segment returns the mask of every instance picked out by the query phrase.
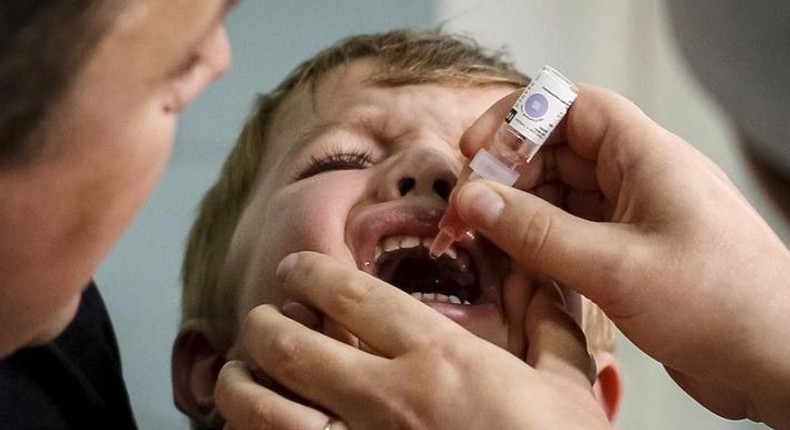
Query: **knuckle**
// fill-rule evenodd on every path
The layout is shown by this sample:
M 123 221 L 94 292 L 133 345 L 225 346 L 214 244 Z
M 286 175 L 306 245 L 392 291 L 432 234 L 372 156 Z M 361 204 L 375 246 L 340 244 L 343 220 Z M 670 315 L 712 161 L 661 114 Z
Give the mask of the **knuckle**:
M 437 343 L 437 348 L 434 349 L 435 352 L 442 361 L 454 362 L 465 356 L 467 347 L 464 341 L 457 336 L 446 336 L 444 341 Z
M 470 350 L 469 343 L 469 339 L 464 339 L 458 336 L 446 337 L 444 341 L 437 343 L 427 349 L 425 362 L 429 364 L 433 367 L 433 372 L 439 382 L 444 381 L 453 381 L 457 375 L 466 375 L 467 371 L 474 370 L 474 350 Z
M 337 280 L 337 287 L 333 299 L 333 308 L 340 316 L 352 313 L 357 309 L 363 306 L 369 299 L 375 286 L 373 282 L 369 282 L 366 277 L 356 272 L 347 271 L 340 274 Z
M 292 333 L 288 332 L 279 332 L 271 335 L 265 349 L 272 364 L 278 367 L 278 373 L 285 373 L 289 372 L 295 359 L 300 357 L 300 351 L 302 348 L 299 338 Z
M 278 374 L 289 374 L 296 365 L 296 360 L 304 348 L 303 339 L 299 331 L 286 330 L 275 322 L 275 318 L 283 318 L 273 305 L 262 305 L 252 309 L 245 319 L 242 328 L 242 342 L 248 352 L 256 362 L 268 370 L 276 369 Z
M 250 415 L 248 419 L 252 429 L 261 429 L 259 430 L 276 428 L 274 424 L 276 421 L 272 408 L 269 402 L 261 401 L 257 401 L 250 411 Z
M 541 209 L 534 213 L 523 226 L 518 236 L 519 239 L 517 245 L 516 254 L 522 257 L 523 261 L 529 261 L 535 259 L 540 256 L 548 241 L 553 227 L 553 219 L 551 215 L 547 210 Z

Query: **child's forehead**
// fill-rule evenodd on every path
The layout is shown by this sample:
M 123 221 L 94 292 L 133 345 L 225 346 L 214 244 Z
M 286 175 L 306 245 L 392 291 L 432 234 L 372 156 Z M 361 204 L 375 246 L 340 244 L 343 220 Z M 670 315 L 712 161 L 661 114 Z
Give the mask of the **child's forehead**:
M 278 110 L 275 121 L 287 126 L 299 128 L 303 123 L 292 119 L 321 113 L 327 111 L 326 107 L 332 105 L 337 108 L 339 103 L 356 94 L 364 88 L 373 85 L 371 78 L 375 75 L 377 64 L 375 60 L 367 59 L 361 59 L 339 65 L 317 77 L 298 86 L 287 96 Z
M 319 122 L 327 122 L 327 117 L 336 115 L 347 106 L 353 97 L 357 95 L 366 87 L 371 85 L 370 78 L 375 68 L 369 60 L 357 60 L 350 63 L 340 65 L 325 73 L 314 80 L 305 82 L 292 89 L 282 102 L 275 112 L 268 130 L 266 140 L 274 145 L 274 149 L 279 151 L 285 143 L 289 152 L 300 149 L 293 145 L 305 140 L 301 136 L 308 130 L 315 128 Z
M 338 66 L 320 76 L 313 81 L 301 84 L 285 98 L 275 114 L 269 129 L 269 138 L 288 143 L 290 152 L 295 149 L 290 145 L 306 140 L 300 137 L 313 130 L 349 122 L 359 123 L 367 120 L 371 123 L 384 124 L 407 118 L 412 112 L 405 109 L 398 110 L 399 103 L 409 106 L 417 105 L 433 109 L 442 106 L 448 113 L 448 123 L 471 121 L 481 114 L 488 105 L 512 90 L 513 86 L 505 84 L 478 85 L 464 86 L 436 81 L 405 83 L 401 85 L 382 85 L 379 81 L 382 71 L 381 64 L 374 59 L 359 59 Z M 456 102 L 444 105 L 449 99 Z
M 430 80 L 405 82 L 399 85 L 389 85 L 381 81 L 382 66 L 374 59 L 358 59 L 338 66 L 324 73 L 313 81 L 300 84 L 287 95 L 275 112 L 264 137 L 266 148 L 263 152 L 261 161 L 264 171 L 271 173 L 289 165 L 289 161 L 299 158 L 303 151 L 324 136 L 370 136 L 370 142 L 392 142 L 407 134 L 426 133 L 439 136 L 448 142 L 457 142 L 464 130 L 498 99 L 513 91 L 514 85 L 500 82 L 496 83 L 460 85 L 455 81 Z M 324 142 L 341 145 L 342 141 L 333 138 Z

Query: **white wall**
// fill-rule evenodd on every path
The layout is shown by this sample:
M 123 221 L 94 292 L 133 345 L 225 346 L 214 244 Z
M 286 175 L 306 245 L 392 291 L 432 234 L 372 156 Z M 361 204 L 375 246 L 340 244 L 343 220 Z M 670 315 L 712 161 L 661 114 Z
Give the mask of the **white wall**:
M 568 0 L 438 0 L 438 17 L 450 29 L 475 36 L 489 46 L 509 46 L 517 64 L 527 73 L 536 73 L 543 64 L 552 64 L 575 80 L 609 88 L 628 96 L 656 121 L 685 138 L 722 167 L 748 198 L 776 229 L 787 243 L 790 232 L 781 217 L 759 192 L 739 154 L 732 131 L 722 114 L 687 72 L 666 26 L 663 4 L 658 0 L 629 1 L 623 0 L 576 1 Z M 625 402 L 617 426 L 624 429 L 729 429 L 764 428 L 759 425 L 720 419 L 696 404 L 672 382 L 661 367 L 620 336 L 617 352 L 626 373 Z

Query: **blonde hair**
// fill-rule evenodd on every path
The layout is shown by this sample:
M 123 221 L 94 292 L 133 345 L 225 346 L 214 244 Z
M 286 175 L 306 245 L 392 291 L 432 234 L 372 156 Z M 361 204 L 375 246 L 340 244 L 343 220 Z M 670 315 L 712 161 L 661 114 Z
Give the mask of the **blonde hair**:
M 265 167 L 264 160 L 267 148 L 267 133 L 278 110 L 289 96 L 304 86 L 313 91 L 317 82 L 331 70 L 359 59 L 374 59 L 377 69 L 373 84 L 381 86 L 395 86 L 434 83 L 457 87 L 471 87 L 489 85 L 509 85 L 515 88 L 526 85 L 530 80 L 505 59 L 502 51 L 487 51 L 469 38 L 444 33 L 440 30 L 397 30 L 384 33 L 352 36 L 332 45 L 296 67 L 273 91 L 259 96 L 229 156 L 224 164 L 217 182 L 209 190 L 201 202 L 197 218 L 190 232 L 182 269 L 182 321 L 201 318 L 217 347 L 229 348 L 235 334 L 236 322 L 237 284 L 225 266 L 228 248 L 240 217 L 248 202 Z

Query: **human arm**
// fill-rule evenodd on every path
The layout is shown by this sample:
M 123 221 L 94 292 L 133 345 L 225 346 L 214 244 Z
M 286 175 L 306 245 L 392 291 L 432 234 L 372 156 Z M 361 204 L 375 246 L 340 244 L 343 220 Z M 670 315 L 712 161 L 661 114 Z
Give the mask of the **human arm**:
M 415 299 L 375 278 L 342 265 L 321 254 L 303 252 L 286 259 L 278 271 L 293 293 L 294 299 L 313 307 L 340 325 L 347 328 L 379 354 L 374 355 L 335 340 L 294 321 L 269 304 L 257 307 L 249 315 L 240 334 L 241 342 L 253 362 L 278 381 L 316 406 L 308 406 L 289 400 L 255 383 L 244 366 L 236 362 L 224 366 L 215 393 L 218 406 L 233 428 L 322 428 L 332 414 L 339 417 L 348 428 L 422 428 L 426 429 L 485 428 L 610 428 L 609 422 L 592 395 L 589 378 L 590 360 L 579 328 L 558 304 L 561 299 L 543 287 L 530 303 L 525 322 L 525 336 L 531 340 L 526 365 L 519 358 L 475 336 Z
M 488 182 L 469 183 L 455 192 L 460 216 L 471 226 L 528 267 L 543 272 L 596 302 L 628 338 L 664 365 L 681 387 L 712 411 L 729 418 L 747 417 L 780 428 L 790 424 L 790 347 L 785 340 L 790 338 L 790 253 L 721 170 L 689 144 L 655 124 L 633 104 L 611 92 L 583 85 L 578 98 L 553 140 L 524 171 L 520 183 L 542 197 L 549 197 L 559 208 L 526 192 Z M 461 149 L 468 156 L 487 143 L 512 102 L 513 95 L 492 107 L 464 136 Z

